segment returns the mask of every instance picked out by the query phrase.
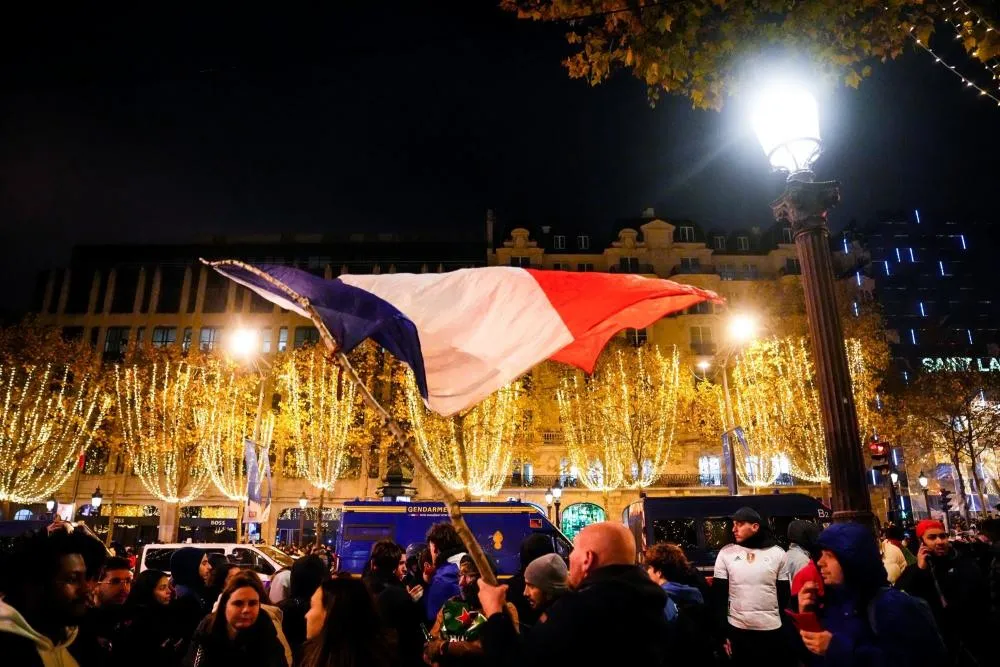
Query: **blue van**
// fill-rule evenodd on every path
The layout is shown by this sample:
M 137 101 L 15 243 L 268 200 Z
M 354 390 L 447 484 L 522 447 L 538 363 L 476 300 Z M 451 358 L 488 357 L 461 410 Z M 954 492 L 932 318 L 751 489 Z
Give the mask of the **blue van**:
M 623 520 L 635 537 L 637 550 L 640 555 L 647 546 L 660 542 L 671 542 L 681 546 L 690 561 L 704 573 L 711 574 L 719 549 L 733 541 L 731 516 L 738 509 L 745 506 L 753 508 L 765 518 L 776 540 L 782 547 L 787 549 L 787 529 L 790 522 L 797 519 L 812 521 L 824 527 L 832 521 L 832 511 L 815 498 L 803 494 L 790 493 L 765 495 L 642 498 L 628 507 L 623 514 Z
M 404 502 L 354 501 L 344 503 L 340 526 L 336 538 L 336 548 L 341 570 L 360 575 L 364 570 L 374 543 L 381 540 L 391 540 L 406 548 L 413 544 L 426 543 L 426 534 L 433 524 L 450 521 L 445 505 L 439 502 Z M 493 561 L 501 578 L 512 576 L 520 567 L 519 557 L 521 543 L 529 534 L 538 533 L 551 537 L 555 552 L 567 558 L 572 547 L 570 542 L 535 505 L 516 501 L 503 502 L 460 502 L 463 515 L 471 530 L 489 558 Z

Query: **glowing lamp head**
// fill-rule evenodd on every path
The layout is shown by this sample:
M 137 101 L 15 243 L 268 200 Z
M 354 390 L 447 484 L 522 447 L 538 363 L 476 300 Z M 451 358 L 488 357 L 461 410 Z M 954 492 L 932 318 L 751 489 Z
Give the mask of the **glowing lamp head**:
M 56 498 L 54 496 L 46 501 L 46 508 L 48 512 L 53 512 L 57 504 Z
M 308 500 L 304 492 L 303 492 L 301 496 L 298 501 L 299 506 L 301 510 L 305 510 L 308 504 Z
M 556 501 L 559 501 L 562 495 L 562 491 L 563 491 L 561 487 L 553 487 L 552 492 L 553 496 Z
M 893 470 L 890 474 L 890 478 L 893 485 L 897 484 L 899 479 L 899 473 Z
M 922 489 L 926 489 L 928 486 L 929 480 L 924 471 L 920 471 L 918 481 Z
M 103 496 L 100 490 L 100 486 L 95 491 L 91 498 L 91 504 L 94 509 L 99 509 L 103 501 Z
M 822 151 L 819 126 L 818 105 L 814 96 L 804 88 L 788 84 L 775 84 L 764 89 L 757 97 L 753 105 L 752 124 L 758 139 L 773 169 L 794 175 L 809 170 Z
M 229 343 L 230 352 L 235 356 L 245 358 L 250 356 L 256 351 L 258 342 L 257 332 L 250 329 L 237 329 L 231 335 Z
M 730 339 L 738 343 L 744 343 L 749 341 L 755 336 L 757 329 L 757 323 L 755 318 L 749 315 L 741 314 L 732 317 L 729 323 L 728 330 Z
M 696 366 L 700 371 L 705 372 L 711 367 L 711 363 L 706 360 L 702 360 L 697 362 Z
M 554 497 L 552 491 L 550 490 L 545 493 L 544 497 L 547 505 L 551 505 Z

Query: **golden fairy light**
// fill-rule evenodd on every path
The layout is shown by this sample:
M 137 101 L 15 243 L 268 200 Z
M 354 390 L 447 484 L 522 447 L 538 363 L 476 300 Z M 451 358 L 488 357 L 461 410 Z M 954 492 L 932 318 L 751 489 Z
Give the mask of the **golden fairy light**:
M 355 444 L 351 437 L 356 416 L 360 414 L 354 385 L 336 364 L 329 361 L 323 349 L 310 347 L 294 351 L 287 359 L 281 376 L 285 398 L 282 411 L 293 453 L 295 473 L 323 492 L 332 492 L 337 482 L 344 473 L 355 450 Z
M 743 482 L 754 487 L 769 486 L 785 471 L 810 482 L 829 483 L 823 423 L 813 363 L 806 338 L 765 339 L 755 342 L 739 358 L 734 367 L 731 393 L 736 422 L 745 429 L 749 453 L 737 449 L 737 472 Z M 845 344 L 857 410 L 860 431 L 863 441 L 877 430 L 878 412 L 874 408 L 877 379 L 865 362 L 861 341 L 851 338 Z M 724 409 L 720 394 L 719 420 L 724 423 Z
M 466 499 L 494 496 L 500 491 L 509 472 L 518 444 L 518 437 L 523 431 L 522 389 L 517 381 L 503 387 L 472 408 L 448 418 L 440 417 L 425 409 L 412 374 L 408 374 L 408 390 L 406 394 L 409 422 L 417 444 L 418 453 L 436 477 L 452 490 L 465 492 Z
M 257 374 L 240 373 L 220 366 L 203 379 L 213 399 L 210 404 L 195 411 L 195 418 L 203 438 L 205 461 L 213 483 L 229 499 L 246 503 L 248 499 L 248 472 L 245 461 L 246 442 L 249 438 L 259 454 L 257 458 L 257 479 L 262 479 L 265 459 L 270 447 L 275 423 L 273 414 L 261 414 L 258 424 L 258 411 L 262 411 L 263 383 L 266 379 Z
M 202 447 L 203 434 L 194 413 L 209 402 L 204 383 L 199 381 L 201 370 L 184 361 L 172 361 L 165 358 L 143 366 L 115 367 L 115 381 L 119 419 L 125 444 L 137 475 L 145 489 L 151 494 L 168 503 L 187 503 L 202 494 L 212 481 Z
M 33 503 L 47 498 L 60 488 L 73 471 L 74 465 L 88 449 L 110 406 L 111 400 L 88 374 L 73 378 L 66 367 L 49 366 L 0 366 L 0 390 L 3 400 L 0 416 L 0 502 Z
M 587 488 L 605 493 L 622 488 L 643 488 L 651 485 L 668 459 L 675 432 L 680 385 L 679 378 L 679 355 L 675 346 L 667 355 L 652 345 L 636 348 L 616 347 L 605 352 L 593 376 L 584 379 L 578 372 L 564 379 L 556 393 L 562 426 L 571 462 L 579 471 L 579 477 Z

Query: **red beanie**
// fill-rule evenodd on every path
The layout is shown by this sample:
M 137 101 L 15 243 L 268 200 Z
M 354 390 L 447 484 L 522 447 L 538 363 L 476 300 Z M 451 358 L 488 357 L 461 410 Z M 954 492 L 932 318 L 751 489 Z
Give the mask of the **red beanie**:
M 918 522 L 915 528 L 915 534 L 918 539 L 922 539 L 923 535 L 930 529 L 935 528 L 945 531 L 944 524 L 940 521 L 931 519 L 926 519 Z

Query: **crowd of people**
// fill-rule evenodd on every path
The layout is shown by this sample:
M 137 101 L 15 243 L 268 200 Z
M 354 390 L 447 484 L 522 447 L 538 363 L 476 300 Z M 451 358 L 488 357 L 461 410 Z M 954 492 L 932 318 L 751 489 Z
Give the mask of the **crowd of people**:
M 733 542 L 720 550 L 710 581 L 690 563 L 681 546 L 656 543 L 637 554 L 635 536 L 623 525 L 607 522 L 588 525 L 577 535 L 567 564 L 546 535 L 530 535 L 521 546 L 519 571 L 503 585 L 489 585 L 450 524 L 435 524 L 423 543 L 405 548 L 388 540 L 375 543 L 362 579 L 339 573 L 328 554 L 303 552 L 265 585 L 256 573 L 191 545 L 172 553 L 169 573 L 153 569 L 136 574 L 134 561 L 111 553 L 85 528 L 61 524 L 21 537 L 0 564 L 0 652 L 5 664 L 30 667 L 116 667 L 141 662 L 152 667 L 408 667 L 584 665 L 893 665 L 985 665 L 998 663 L 992 632 L 1000 629 L 1000 520 L 987 521 L 976 541 L 956 543 L 938 521 L 920 521 L 911 538 L 892 526 L 877 540 L 866 526 L 846 522 L 822 529 L 810 521 L 794 521 L 787 527 L 788 549 L 783 549 L 768 528 L 769 522 L 752 509 L 743 507 L 732 516 Z

